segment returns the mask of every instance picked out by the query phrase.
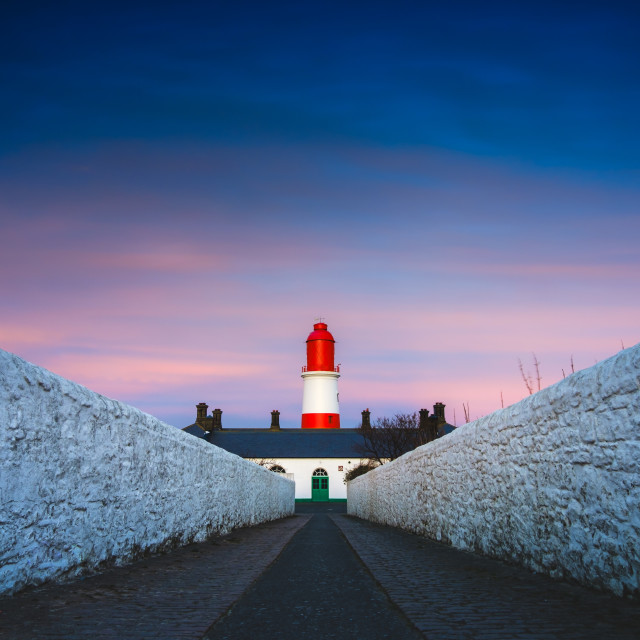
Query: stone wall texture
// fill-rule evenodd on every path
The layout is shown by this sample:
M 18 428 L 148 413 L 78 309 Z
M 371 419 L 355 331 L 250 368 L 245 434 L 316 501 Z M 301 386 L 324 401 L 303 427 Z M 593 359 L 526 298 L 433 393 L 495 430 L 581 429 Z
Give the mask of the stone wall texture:
M 11 593 L 25 586 L 92 570 L 103 563 L 122 563 L 148 551 L 156 551 L 236 528 L 291 515 L 294 511 L 294 482 L 187 434 L 132 407 L 109 399 L 0 349 L 0 593 Z
M 402 528 L 454 546 L 520 564 L 555 577 L 564 577 L 620 595 L 640 596 L 640 344 L 586 370 L 580 371 L 520 402 L 457 429 L 454 433 L 417 449 L 348 484 L 348 512 L 359 517 Z

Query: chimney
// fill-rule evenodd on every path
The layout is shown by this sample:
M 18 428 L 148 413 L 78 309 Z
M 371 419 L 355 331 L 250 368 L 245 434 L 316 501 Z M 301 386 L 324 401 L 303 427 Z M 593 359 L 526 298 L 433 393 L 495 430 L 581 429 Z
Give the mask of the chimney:
M 361 428 L 364 429 L 369 429 L 371 428 L 370 417 L 370 410 L 367 408 L 361 412 L 362 417 Z
M 437 418 L 439 424 L 446 422 L 445 415 L 445 406 L 442 402 L 438 402 L 434 404 L 434 413 Z
M 201 424 L 204 419 L 206 419 L 207 415 L 208 405 L 203 402 L 196 405 L 197 412 L 196 421 L 197 424 Z
M 423 430 L 426 430 L 428 425 L 429 411 L 423 408 L 419 410 L 419 428 Z
M 279 421 L 280 412 L 277 410 L 273 410 L 271 413 L 271 424 L 270 429 L 275 430 L 280 430 L 280 426 Z
M 223 412 L 218 408 L 212 411 L 213 424 L 212 425 L 212 430 L 222 430 L 221 416 Z

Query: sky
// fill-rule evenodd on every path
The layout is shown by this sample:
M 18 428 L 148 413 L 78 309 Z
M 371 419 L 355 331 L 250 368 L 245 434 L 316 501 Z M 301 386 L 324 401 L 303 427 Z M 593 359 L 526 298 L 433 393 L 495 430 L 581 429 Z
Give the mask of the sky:
M 271 410 L 280 409 L 282 427 L 299 427 L 306 338 L 316 318 L 324 318 L 336 340 L 342 427 L 357 427 L 362 409 L 370 408 L 374 419 L 445 403 L 448 422 L 459 424 L 486 414 L 528 396 L 518 364 L 533 375 L 536 354 L 544 387 L 593 364 L 639 342 L 640 312 L 640 9 L 628 2 L 278 2 L 213 2 L 149 3 L 3 2 L 0 49 L 0 347 L 110 397 L 127 402 L 180 428 L 193 422 L 198 401 L 223 410 L 223 427 L 269 427 Z

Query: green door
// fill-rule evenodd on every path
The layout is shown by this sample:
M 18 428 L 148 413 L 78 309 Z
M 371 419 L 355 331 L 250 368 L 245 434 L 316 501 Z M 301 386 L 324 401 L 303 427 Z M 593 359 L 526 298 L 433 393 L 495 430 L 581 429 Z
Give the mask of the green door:
M 312 501 L 329 501 L 329 479 L 326 470 L 322 469 L 316 469 L 313 474 L 312 479 Z

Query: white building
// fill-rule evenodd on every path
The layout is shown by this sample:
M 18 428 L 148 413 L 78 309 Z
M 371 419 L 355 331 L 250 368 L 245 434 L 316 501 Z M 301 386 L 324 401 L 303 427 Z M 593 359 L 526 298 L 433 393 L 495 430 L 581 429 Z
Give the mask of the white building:
M 363 438 L 357 429 L 232 429 L 216 430 L 205 434 L 200 426 L 195 424 L 185 429 L 190 433 L 204 437 L 213 444 L 276 471 L 290 474 L 295 483 L 295 500 L 325 501 L 330 500 L 346 500 L 345 472 L 361 462 Z
M 301 429 L 279 429 L 279 411 L 273 411 L 271 427 L 267 429 L 222 429 L 220 408 L 207 415 L 208 406 L 204 403 L 197 404 L 196 422 L 183 430 L 230 452 L 279 472 L 288 474 L 295 482 L 295 498 L 299 501 L 309 500 L 316 501 L 346 500 L 345 473 L 366 460 L 362 433 L 356 429 L 340 429 L 338 382 L 340 375 L 339 366 L 335 365 L 334 340 L 325 323 L 318 321 L 307 339 L 307 364 L 302 367 L 303 393 Z M 421 427 L 431 426 L 434 436 L 438 429 L 454 428 L 444 422 L 444 404 L 438 403 L 434 406 L 434 416 L 430 417 L 424 408 L 420 412 Z M 368 409 L 361 414 L 363 427 L 370 427 L 370 414 Z
M 272 428 L 257 428 L 223 429 L 220 422 L 221 410 L 214 410 L 211 417 L 206 415 L 207 404 L 197 405 L 198 415 L 195 423 L 188 426 L 184 430 L 213 444 L 273 470 L 289 474 L 295 482 L 295 496 L 298 501 L 311 500 L 315 501 L 346 500 L 345 472 L 367 459 L 363 452 L 364 439 L 359 429 L 279 429 L 279 412 L 272 411 Z M 431 417 L 425 409 L 420 412 L 422 420 L 432 422 L 437 429 L 437 438 L 445 435 L 455 428 L 444 421 L 444 405 L 437 403 Z M 364 424 L 369 425 L 370 413 L 367 409 L 362 416 Z

